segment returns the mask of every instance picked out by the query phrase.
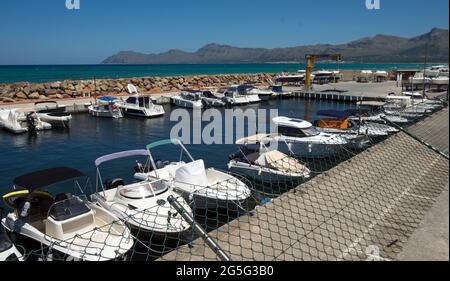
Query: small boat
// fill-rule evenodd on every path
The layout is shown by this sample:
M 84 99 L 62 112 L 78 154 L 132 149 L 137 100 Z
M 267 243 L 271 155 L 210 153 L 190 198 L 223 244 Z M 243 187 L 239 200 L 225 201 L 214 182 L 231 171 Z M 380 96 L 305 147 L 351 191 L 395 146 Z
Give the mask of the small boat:
M 449 77 L 447 76 L 440 76 L 432 78 L 432 84 L 437 85 L 449 85 Z
M 408 82 L 408 83 L 413 84 L 428 84 L 432 82 L 431 78 L 425 77 L 423 72 L 417 72 L 413 77 L 409 77 Z
M 71 180 L 74 187 L 82 189 L 78 179 L 86 177 L 82 172 L 71 168 L 63 167 L 57 167 L 27 174 L 14 179 L 14 190 L 3 196 L 3 200 L 6 205 L 14 210 L 1 221 L 6 230 L 30 239 L 41 244 L 41 248 L 47 248 L 55 254 L 54 250 L 64 258 L 91 261 L 102 261 L 122 258 L 132 248 L 134 241 L 129 229 L 115 215 L 101 207 L 88 201 L 84 195 L 76 196 L 65 193 L 60 193 L 54 196 L 44 189 L 51 187 L 56 189 L 55 185 L 65 186 L 63 184 Z
M 184 92 L 188 92 L 199 95 L 198 96 L 202 102 L 204 107 L 223 107 L 227 104 L 221 98 L 213 94 L 212 91 L 208 90 L 192 89 L 185 89 Z
M 24 261 L 24 253 L 21 253 L 4 232 L 0 232 L 0 262 L 7 261 Z
M 101 97 L 96 100 L 96 104 L 90 105 L 88 108 L 89 113 L 93 116 L 96 117 L 115 118 L 115 119 L 124 117 L 123 116 L 122 111 L 118 105 L 115 103 L 119 101 L 119 99 L 115 97 L 114 97 L 105 96 Z
M 154 104 L 150 96 L 141 96 L 135 86 L 129 83 L 127 87 L 129 94 L 133 94 L 123 102 L 117 102 L 116 104 L 122 109 L 122 113 L 130 116 L 148 118 L 157 117 L 161 116 L 165 114 L 164 108 L 160 105 Z
M 149 150 L 131 150 L 103 156 L 95 160 L 95 164 L 97 172 L 96 183 L 96 192 L 91 195 L 91 200 L 95 202 L 107 210 L 117 215 L 120 219 L 126 223 L 140 235 L 152 235 L 163 238 L 172 237 L 178 237 L 179 234 L 190 229 L 190 226 L 176 210 L 171 205 L 168 201 L 168 197 L 172 196 L 176 198 L 179 204 L 184 208 L 185 212 L 192 214 L 192 210 L 186 202 L 171 190 L 169 184 L 160 179 L 146 179 L 135 183 L 125 184 L 123 179 L 119 178 L 110 180 L 106 180 L 103 184 L 100 167 L 103 163 L 118 159 L 132 157 L 149 157 Z
M 272 98 L 273 97 L 277 96 L 277 93 L 274 92 L 270 89 L 264 89 L 258 88 L 251 84 L 244 84 L 240 86 L 244 89 L 244 95 L 257 95 L 261 101 L 266 101 Z
M 243 105 L 260 102 L 261 100 L 258 95 L 254 94 L 247 94 L 245 91 L 245 87 L 237 85 L 232 85 L 232 86 L 225 88 L 221 88 L 217 91 L 220 93 L 223 93 L 224 98 L 223 99 L 227 104 L 232 105 Z
M 322 132 L 315 127 L 309 122 L 304 120 L 280 116 L 272 119 L 273 123 L 277 126 L 278 131 L 278 135 L 270 140 L 278 143 L 278 150 L 287 154 L 292 154 L 299 157 L 310 158 L 327 158 L 337 154 L 341 153 L 343 148 L 348 145 L 348 140 L 337 134 L 333 134 Z
M 52 125 L 52 128 L 70 128 L 72 116 L 67 110 L 65 106 L 61 106 L 55 101 L 39 101 L 34 104 L 36 112 L 39 118 L 43 121 L 48 123 Z M 43 104 L 51 104 L 55 105 L 51 107 L 47 106 L 45 108 L 41 108 Z
M 319 84 L 323 84 L 333 82 L 334 78 L 335 78 L 334 73 L 334 72 L 326 70 L 320 70 L 312 72 L 312 75 L 314 75 L 313 82 Z
M 42 121 L 34 110 L 30 109 L 13 109 L 9 110 L 0 110 L 0 125 L 3 129 L 15 134 L 21 134 L 27 132 L 33 132 L 52 129 L 52 125 L 46 122 Z
M 283 153 L 277 150 L 267 151 L 260 149 L 256 151 L 247 149 L 239 149 L 238 152 L 230 156 L 231 159 L 228 165 L 229 170 L 234 173 L 244 176 L 253 180 L 258 180 L 265 183 L 270 183 L 277 184 L 303 180 L 310 177 L 310 170 L 298 160 Z
M 179 107 L 197 109 L 202 109 L 203 107 L 202 99 L 200 97 L 198 93 L 186 92 L 181 92 L 179 95 L 171 97 L 172 102 Z
M 193 208 L 206 209 L 210 209 L 225 208 L 230 211 L 246 210 L 245 204 L 251 195 L 251 190 L 244 182 L 232 175 L 220 171 L 213 168 L 205 168 L 203 160 L 195 160 L 180 141 L 176 139 L 164 140 L 147 145 L 147 149 L 151 154 L 151 150 L 163 145 L 173 144 L 180 146 L 182 154 L 186 154 L 190 161 L 187 163 L 183 161 L 171 162 L 154 161 L 154 157 L 150 155 L 152 168 L 148 171 L 135 173 L 135 178 L 141 180 L 146 180 L 154 178 L 161 179 L 169 183 L 175 191 L 183 196 L 188 202 L 193 203 Z
M 315 126 L 321 129 L 321 131 L 329 133 L 345 134 L 356 135 L 361 135 L 363 134 L 370 137 L 381 137 L 389 135 L 391 133 L 398 132 L 398 129 L 387 125 L 359 120 L 355 117 L 351 118 L 351 114 L 349 111 L 327 110 L 321 110 L 316 113 L 320 116 L 331 117 L 320 119 L 315 121 Z
M 362 101 L 358 103 L 358 108 L 354 109 L 348 109 L 344 110 L 350 115 L 350 120 L 361 122 L 368 122 L 386 124 L 387 122 L 392 123 L 401 124 L 405 124 L 410 122 L 408 119 L 398 115 L 388 115 L 383 112 L 383 107 L 385 103 L 384 102 L 370 101 Z
M 372 80 L 373 76 L 373 71 L 371 70 L 361 70 L 357 77 L 357 82 L 364 83 L 370 82 Z

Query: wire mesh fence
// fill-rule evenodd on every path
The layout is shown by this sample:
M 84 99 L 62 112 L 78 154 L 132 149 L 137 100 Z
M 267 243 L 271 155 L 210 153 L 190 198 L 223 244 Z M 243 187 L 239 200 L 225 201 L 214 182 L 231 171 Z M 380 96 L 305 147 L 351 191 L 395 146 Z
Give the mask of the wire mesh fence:
M 139 181 L 132 183 L 116 181 L 90 195 L 56 199 L 44 216 L 23 223 L 17 210 L 7 215 L 3 221 L 15 244 L 25 246 L 24 259 L 34 260 L 198 260 L 394 260 L 408 239 L 441 192 L 448 189 L 448 101 L 444 95 L 435 99 L 422 100 L 407 106 L 394 102 L 385 105 L 384 111 L 357 112 L 338 120 L 323 120 L 322 126 L 303 136 L 288 131 L 246 139 L 229 158 L 228 172 L 206 167 L 201 160 L 157 163 L 152 159 L 140 167 L 135 176 Z M 278 150 L 270 149 L 269 142 L 276 142 Z M 36 243 L 29 245 L 30 238 Z

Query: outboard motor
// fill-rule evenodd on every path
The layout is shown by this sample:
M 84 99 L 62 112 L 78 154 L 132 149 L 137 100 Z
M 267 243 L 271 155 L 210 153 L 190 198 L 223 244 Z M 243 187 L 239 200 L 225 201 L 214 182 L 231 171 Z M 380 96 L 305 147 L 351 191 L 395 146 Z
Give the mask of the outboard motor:
M 211 108 L 212 107 L 211 103 L 204 99 L 201 100 L 204 107 L 205 108 Z
M 31 112 L 26 115 L 26 118 L 28 126 L 30 132 L 35 132 L 37 131 L 36 128 L 38 124 L 37 125 L 37 120 L 35 115 L 34 112 Z
M 116 188 L 124 185 L 124 180 L 121 178 L 116 178 L 114 179 L 110 179 L 105 181 L 104 186 L 105 186 L 105 190 L 108 190 Z

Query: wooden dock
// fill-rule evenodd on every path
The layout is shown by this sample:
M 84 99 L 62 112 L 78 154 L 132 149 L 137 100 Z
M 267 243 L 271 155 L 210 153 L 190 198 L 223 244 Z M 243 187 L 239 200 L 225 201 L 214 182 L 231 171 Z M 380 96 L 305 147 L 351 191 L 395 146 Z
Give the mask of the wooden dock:
M 401 253 L 402 248 L 442 192 L 448 190 L 449 170 L 449 160 L 404 133 L 399 133 L 363 152 L 262 206 L 258 206 L 252 216 L 246 215 L 232 221 L 209 234 L 233 260 L 255 260 L 262 261 L 287 260 L 393 260 Z M 427 142 L 448 152 L 448 107 L 410 128 L 410 132 L 415 133 Z M 190 247 L 186 245 L 162 257 L 161 260 L 197 261 L 210 260 L 217 260 L 215 253 L 199 238 L 194 241 Z

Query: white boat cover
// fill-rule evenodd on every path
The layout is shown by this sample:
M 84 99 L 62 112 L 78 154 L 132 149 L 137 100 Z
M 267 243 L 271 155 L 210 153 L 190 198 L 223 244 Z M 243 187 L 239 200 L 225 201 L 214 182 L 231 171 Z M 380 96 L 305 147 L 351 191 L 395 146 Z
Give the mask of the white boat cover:
M 182 165 L 176 170 L 175 175 L 175 181 L 189 184 L 197 186 L 208 186 L 208 182 L 206 174 L 205 166 L 203 160 L 198 160 Z
M 275 150 L 261 154 L 259 158 L 255 162 L 256 164 L 267 167 L 272 169 L 281 171 L 286 172 L 298 173 L 304 171 L 306 167 L 299 162 L 295 159 L 279 151 Z

